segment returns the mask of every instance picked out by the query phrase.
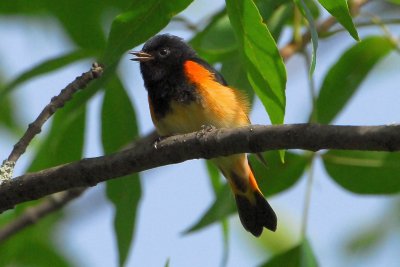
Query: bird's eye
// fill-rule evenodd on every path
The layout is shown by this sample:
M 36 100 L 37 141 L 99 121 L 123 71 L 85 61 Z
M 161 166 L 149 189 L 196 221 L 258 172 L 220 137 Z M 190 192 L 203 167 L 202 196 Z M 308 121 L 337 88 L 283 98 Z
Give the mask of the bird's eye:
M 166 57 L 170 52 L 171 51 L 167 48 L 161 48 L 159 51 L 159 55 L 162 57 Z

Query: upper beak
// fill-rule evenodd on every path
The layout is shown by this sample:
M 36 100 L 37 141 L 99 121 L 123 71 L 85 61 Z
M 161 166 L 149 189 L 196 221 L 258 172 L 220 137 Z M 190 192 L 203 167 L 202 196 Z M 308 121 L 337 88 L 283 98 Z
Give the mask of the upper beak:
M 135 56 L 135 58 L 129 59 L 133 61 L 145 62 L 151 60 L 155 59 L 154 58 L 152 55 L 142 51 L 131 51 L 128 53 Z

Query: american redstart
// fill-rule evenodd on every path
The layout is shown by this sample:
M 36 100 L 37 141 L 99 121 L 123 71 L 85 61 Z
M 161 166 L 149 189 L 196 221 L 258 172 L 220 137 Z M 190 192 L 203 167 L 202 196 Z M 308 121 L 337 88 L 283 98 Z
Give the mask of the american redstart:
M 129 53 L 136 57 L 131 60 L 140 62 L 140 68 L 145 87 L 148 92 L 148 100 L 152 120 L 160 136 L 167 136 L 192 132 L 201 130 L 203 126 L 211 125 L 218 128 L 231 128 L 249 125 L 250 121 L 248 116 L 249 106 L 247 99 L 241 92 L 228 86 L 223 76 L 205 61 L 198 57 L 195 51 L 179 37 L 167 34 L 155 36 L 146 42 L 141 51 Z M 275 213 L 260 191 L 245 154 L 236 154 L 226 157 L 219 157 L 212 160 L 226 178 L 230 185 L 235 198 L 240 219 L 244 228 L 255 236 L 260 236 L 264 227 L 272 231 L 276 231 L 277 221 Z

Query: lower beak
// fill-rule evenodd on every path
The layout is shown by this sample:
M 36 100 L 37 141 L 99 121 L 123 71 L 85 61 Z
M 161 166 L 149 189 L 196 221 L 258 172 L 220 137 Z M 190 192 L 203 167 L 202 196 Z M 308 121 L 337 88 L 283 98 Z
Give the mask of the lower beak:
M 128 53 L 135 56 L 135 58 L 129 59 L 133 61 L 145 62 L 151 60 L 155 59 L 154 58 L 152 55 L 142 51 L 131 51 Z

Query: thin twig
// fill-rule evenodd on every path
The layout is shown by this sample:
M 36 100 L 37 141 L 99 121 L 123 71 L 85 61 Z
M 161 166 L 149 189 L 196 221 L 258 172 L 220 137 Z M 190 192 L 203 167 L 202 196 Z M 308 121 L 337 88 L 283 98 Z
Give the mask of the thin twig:
M 187 29 L 192 32 L 198 32 L 199 30 L 198 25 L 197 25 L 193 23 L 188 19 L 182 16 L 177 16 L 173 18 L 172 17 L 172 22 L 176 22 L 180 23 Z
M 32 140 L 37 134 L 41 132 L 42 127 L 44 124 L 58 109 L 63 107 L 67 101 L 71 99 L 74 93 L 81 89 L 83 89 L 88 85 L 90 81 L 97 78 L 102 75 L 103 69 L 96 63 L 94 63 L 90 71 L 84 73 L 78 77 L 66 87 L 61 90 L 60 94 L 52 98 L 49 104 L 46 106 L 35 120 L 35 121 L 31 123 L 26 131 L 22 137 L 14 146 L 13 150 L 0 168 L 0 182 L 5 180 L 9 180 L 12 175 L 12 170 L 20 156 L 26 151 L 26 149 Z
M 69 202 L 74 199 L 78 197 L 83 193 L 86 188 L 77 188 L 54 194 L 50 196 L 42 203 L 36 206 L 26 209 L 23 214 L 0 229 L 0 243 L 6 240 L 13 235 L 23 229 L 35 223 L 42 218 L 62 208 Z
M 286 45 L 280 49 L 280 53 L 282 57 L 285 61 L 289 59 L 292 55 L 298 52 L 303 50 L 305 46 L 309 43 L 311 39 L 311 35 L 310 31 L 303 34 L 300 41 L 293 39 Z M 329 29 L 337 23 L 337 20 L 333 17 L 329 17 L 317 26 L 318 35 L 323 34 L 329 31 Z M 369 0 L 355 0 L 351 6 L 351 13 L 356 16 L 359 12 L 359 11 L 362 6 L 369 2 Z
M 307 75 L 308 77 L 309 86 L 309 90 L 311 98 L 312 108 L 311 115 L 309 121 L 309 122 L 314 123 L 318 121 L 317 113 L 317 106 L 316 101 L 317 103 L 317 93 L 315 84 L 314 77 L 313 75 Z M 303 50 L 302 53 L 304 57 L 306 65 L 306 70 L 310 69 L 311 63 L 311 55 L 305 50 Z
M 303 212 L 302 222 L 301 231 L 301 240 L 305 241 L 306 237 L 308 223 L 309 213 L 311 201 L 312 186 L 314 178 L 314 172 L 315 154 L 313 154 L 310 163 L 308 173 L 307 181 L 305 191 L 304 203 Z
M 375 26 L 380 26 L 376 24 L 377 23 L 372 21 L 368 21 L 360 22 L 355 23 L 356 28 L 368 27 Z M 338 29 L 332 30 L 325 33 L 318 37 L 324 38 L 329 37 L 337 33 L 348 31 L 344 28 L 340 28 Z M 390 18 L 388 19 L 381 19 L 381 21 L 382 23 L 387 25 L 390 24 L 400 24 L 400 19 L 394 18 Z

